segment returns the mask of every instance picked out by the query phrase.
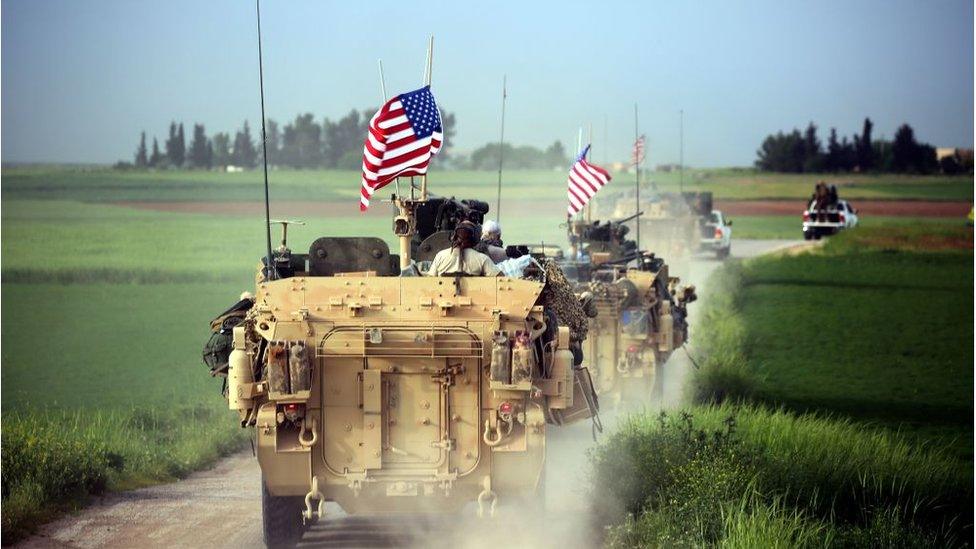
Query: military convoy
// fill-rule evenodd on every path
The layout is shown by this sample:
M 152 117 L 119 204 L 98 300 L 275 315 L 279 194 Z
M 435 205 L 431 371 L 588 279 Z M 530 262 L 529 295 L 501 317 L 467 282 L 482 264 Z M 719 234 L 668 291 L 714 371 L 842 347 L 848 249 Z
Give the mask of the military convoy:
M 304 526 L 323 518 L 325 501 L 336 501 L 346 512 L 453 511 L 474 502 L 480 514 L 493 512 L 499 502 L 532 500 L 543 493 L 547 428 L 593 417 L 598 405 L 576 340 L 553 310 L 583 307 L 569 288 L 554 288 L 547 269 L 528 269 L 524 277 L 418 276 L 417 261 L 444 246 L 453 225 L 463 220 L 482 221 L 488 205 L 474 201 L 434 199 L 394 199 L 399 212 L 393 229 L 401 244 L 399 256 L 391 253 L 384 240 L 373 237 L 320 237 L 303 253 L 293 253 L 284 242 L 274 254 L 272 268 L 260 266 L 255 296 L 247 296 L 213 322 L 213 337 L 204 352 L 214 375 L 225 375 L 228 407 L 238 412 L 241 426 L 255 429 L 257 459 L 261 466 L 265 541 L 270 545 L 288 545 L 301 537 Z
M 643 402 L 660 399 L 663 393 L 663 366 L 673 352 L 682 346 L 688 337 L 687 306 L 697 298 L 694 286 L 681 287 L 679 278 L 671 276 L 666 261 L 652 253 L 638 250 L 636 242 L 628 238 L 629 227 L 625 224 L 641 214 L 610 222 L 571 220 L 568 224 L 570 255 L 561 259 L 560 264 L 565 272 L 574 278 L 577 292 L 583 299 L 590 317 L 589 333 L 582 350 L 593 370 L 594 386 L 599 395 L 615 404 Z

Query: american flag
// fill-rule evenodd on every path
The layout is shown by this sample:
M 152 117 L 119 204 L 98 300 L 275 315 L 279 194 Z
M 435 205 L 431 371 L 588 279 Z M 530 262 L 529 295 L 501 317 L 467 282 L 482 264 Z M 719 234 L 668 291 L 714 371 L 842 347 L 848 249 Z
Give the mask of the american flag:
M 360 211 L 366 211 L 370 199 L 375 192 L 397 178 L 403 176 L 416 176 L 426 174 L 430 159 L 441 149 L 443 142 L 443 130 L 439 112 L 428 85 L 420 89 L 395 96 L 382 106 L 369 122 L 368 134 L 364 144 Z
M 569 200 L 568 213 L 571 216 L 579 212 L 592 198 L 599 190 L 611 180 L 611 176 L 606 170 L 588 162 L 586 156 L 591 146 L 587 145 L 577 158 L 569 172 L 568 185 L 568 196 Z
M 631 165 L 637 166 L 644 161 L 645 155 L 645 136 L 641 135 L 635 142 L 634 147 L 632 152 Z

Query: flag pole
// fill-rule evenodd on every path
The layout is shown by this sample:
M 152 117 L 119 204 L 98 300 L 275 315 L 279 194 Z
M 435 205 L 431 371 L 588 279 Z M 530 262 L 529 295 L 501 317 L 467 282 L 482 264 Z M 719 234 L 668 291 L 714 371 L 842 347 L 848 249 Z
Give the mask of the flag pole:
M 263 55 L 261 33 L 260 0 L 256 0 L 257 33 L 258 37 L 259 69 L 259 78 L 261 113 L 262 144 L 263 156 L 263 171 L 266 225 L 267 263 L 265 269 L 266 280 L 274 280 L 277 276 L 272 254 L 270 210 L 267 147 L 265 104 L 263 82 Z
M 588 144 L 589 148 L 586 154 L 590 157 L 592 157 L 593 126 L 590 122 L 588 132 Z M 586 209 L 586 213 L 587 223 L 592 223 L 592 213 L 591 209 L 593 200 L 587 201 Z
M 583 129 L 581 125 L 578 129 L 578 141 L 577 156 L 578 158 L 583 151 L 582 141 L 583 143 Z M 582 213 L 581 211 L 577 213 L 577 218 L 580 219 L 582 218 Z
M 639 214 L 640 210 L 640 152 L 638 148 L 639 134 L 638 109 L 637 103 L 635 103 L 634 108 L 635 132 L 634 152 L 635 154 L 634 160 L 635 170 L 635 212 Z M 636 217 L 636 229 L 635 233 L 636 239 L 637 249 L 640 250 L 640 216 Z
M 426 62 L 424 76 L 424 86 L 430 86 L 431 83 L 432 69 L 433 43 L 434 37 L 430 34 L 428 45 Z M 426 173 L 421 176 L 421 195 L 420 199 L 422 202 L 426 202 L 428 198 L 427 181 L 427 176 Z
M 500 222 L 500 209 L 502 182 L 503 159 L 504 151 L 505 110 L 507 94 L 506 86 L 507 82 L 507 76 L 503 74 L 503 91 L 502 98 L 501 119 L 499 149 L 499 159 L 498 176 L 497 191 L 496 212 L 495 216 L 496 220 Z
M 385 83 L 385 79 L 382 61 L 382 59 L 378 59 L 378 68 L 381 90 L 382 99 L 382 103 L 384 106 L 388 99 Z M 394 181 L 397 196 L 400 197 L 399 178 L 397 177 Z

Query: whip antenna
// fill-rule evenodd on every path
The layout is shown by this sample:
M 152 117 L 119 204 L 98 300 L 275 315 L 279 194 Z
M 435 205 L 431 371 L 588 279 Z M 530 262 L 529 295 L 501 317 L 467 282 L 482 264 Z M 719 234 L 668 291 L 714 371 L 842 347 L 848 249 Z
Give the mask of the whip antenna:
M 273 260 L 271 238 L 271 229 L 268 172 L 265 103 L 263 81 L 263 58 L 261 34 L 260 0 L 256 0 L 257 27 L 259 62 L 259 77 L 261 112 L 262 149 L 264 185 L 265 211 L 266 217 L 266 229 L 267 261 L 265 271 L 267 280 L 273 280 L 277 278 L 277 273 Z
M 497 188 L 497 193 L 496 212 L 495 216 L 496 220 L 500 222 L 500 208 L 502 184 L 503 157 L 504 155 L 504 135 L 505 113 L 505 104 L 507 96 L 507 91 L 506 86 L 507 76 L 503 75 L 503 91 L 502 96 L 501 123 L 499 147 L 498 181 Z

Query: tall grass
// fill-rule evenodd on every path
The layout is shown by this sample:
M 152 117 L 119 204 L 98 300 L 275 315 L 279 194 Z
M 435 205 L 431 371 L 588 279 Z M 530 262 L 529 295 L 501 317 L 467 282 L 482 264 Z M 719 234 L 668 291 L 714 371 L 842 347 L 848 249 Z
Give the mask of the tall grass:
M 719 403 L 726 401 L 745 401 L 755 394 L 759 381 L 754 368 L 750 367 L 742 343 L 746 338 L 745 323 L 739 311 L 740 288 L 743 284 L 744 277 L 741 262 L 730 261 L 723 265 L 710 279 L 709 298 L 697 312 L 696 345 L 704 357 L 689 386 L 691 401 Z
M 136 409 L 125 411 L 50 411 L 32 410 L 5 412 L 3 419 L 2 452 L 2 542 L 8 544 L 31 532 L 38 524 L 85 502 L 88 497 L 113 489 L 125 489 L 184 477 L 192 471 L 213 463 L 220 457 L 242 447 L 247 434 L 228 419 L 229 412 L 214 404 L 201 404 L 196 406 L 162 410 Z
M 922 450 L 882 430 L 873 431 L 848 421 L 788 413 L 756 406 L 724 405 L 698 407 L 675 417 L 633 416 L 592 453 L 592 496 L 604 522 L 624 521 L 609 531 L 608 543 L 613 546 L 732 544 L 729 546 L 823 546 L 836 536 L 861 547 L 871 535 L 883 535 L 895 540 L 926 540 L 943 545 L 958 545 L 971 534 L 972 478 L 960 472 L 952 460 L 936 451 Z

